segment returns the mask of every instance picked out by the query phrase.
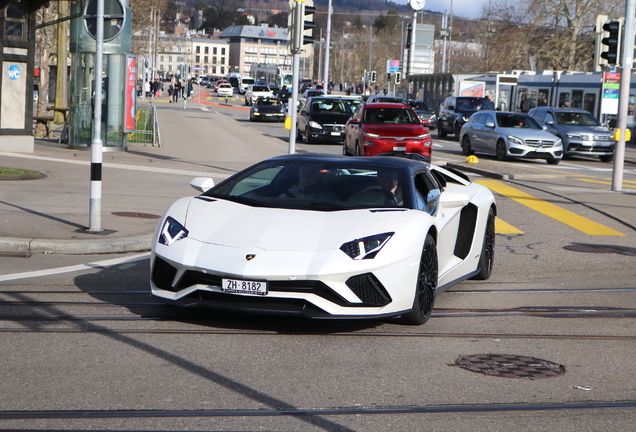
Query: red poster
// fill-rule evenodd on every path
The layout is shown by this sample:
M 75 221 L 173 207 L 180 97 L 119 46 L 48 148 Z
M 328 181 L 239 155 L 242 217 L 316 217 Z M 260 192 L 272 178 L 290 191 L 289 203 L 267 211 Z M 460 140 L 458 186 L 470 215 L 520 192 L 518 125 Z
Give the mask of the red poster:
M 136 55 L 126 55 L 126 80 L 125 85 L 124 118 L 124 132 L 134 132 L 136 128 L 135 122 L 136 118 L 137 74 L 137 59 Z

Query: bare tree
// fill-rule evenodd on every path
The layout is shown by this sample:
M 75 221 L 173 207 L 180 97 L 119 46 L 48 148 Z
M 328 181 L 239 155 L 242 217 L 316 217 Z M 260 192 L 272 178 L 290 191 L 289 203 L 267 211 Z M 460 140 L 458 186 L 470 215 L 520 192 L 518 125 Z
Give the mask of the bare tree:
M 56 26 L 49 25 L 40 28 L 36 30 L 36 51 L 39 55 L 35 59 L 39 67 L 40 75 L 38 82 L 38 88 L 39 96 L 37 106 L 37 116 L 43 118 L 50 117 L 48 106 L 47 96 L 49 92 L 49 75 L 50 73 L 49 64 L 51 57 L 56 57 L 57 41 L 57 30 Z M 39 9 L 36 13 L 36 26 L 43 23 L 47 23 L 57 19 L 57 3 L 50 2 L 50 6 Z M 47 137 L 49 132 L 46 120 L 37 120 L 34 135 L 41 137 Z M 61 64 L 66 64 L 65 59 Z

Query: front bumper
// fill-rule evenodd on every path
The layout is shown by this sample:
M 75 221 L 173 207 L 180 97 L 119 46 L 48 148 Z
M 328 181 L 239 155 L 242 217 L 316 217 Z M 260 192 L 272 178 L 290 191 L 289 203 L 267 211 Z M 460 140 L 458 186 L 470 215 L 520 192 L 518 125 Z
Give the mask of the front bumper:
M 247 262 L 243 254 L 226 248 L 212 245 L 204 245 L 197 256 L 186 265 L 184 259 L 172 260 L 155 252 L 151 259 L 151 293 L 154 298 L 166 303 L 190 307 L 201 306 L 219 309 L 270 314 L 297 315 L 313 318 L 363 318 L 396 316 L 411 308 L 416 280 L 416 266 L 409 265 L 417 254 L 417 247 L 402 252 L 389 263 L 383 261 L 383 265 L 374 266 L 373 260 L 349 261 L 348 257 L 323 267 L 324 272 L 314 276 L 291 273 L 290 262 L 311 263 L 327 258 L 327 254 L 311 252 L 260 252 L 255 260 Z M 222 288 L 223 278 L 267 282 L 269 291 L 264 295 L 225 292 Z M 224 272 L 201 266 L 204 261 L 209 263 L 228 262 L 233 269 L 243 268 L 243 272 Z M 170 246 L 157 245 L 157 249 L 162 249 L 168 252 L 172 249 L 179 255 L 178 248 L 197 246 L 189 243 L 199 243 L 185 239 Z M 209 256 L 217 256 L 218 252 L 226 255 L 221 259 L 210 260 Z M 277 275 L 270 271 L 279 262 Z M 256 272 L 249 271 L 252 266 Z M 412 291 L 404 287 L 413 287 Z
M 255 120 L 268 121 L 283 121 L 285 118 L 285 113 L 279 112 L 280 113 L 272 112 L 252 112 L 252 116 Z
M 543 159 L 548 160 L 561 159 L 563 156 L 563 148 L 562 144 L 549 146 L 550 147 L 525 145 L 519 144 L 515 144 L 508 142 L 508 155 L 514 157 L 533 159 Z
M 336 142 L 340 143 L 344 142 L 344 125 L 322 125 L 322 129 L 318 129 L 309 127 L 309 132 L 310 138 L 319 141 L 332 142 Z
M 613 141 L 609 143 L 606 141 L 588 141 L 570 140 L 567 145 L 567 149 L 566 154 L 571 155 L 571 154 L 593 156 L 606 156 L 613 155 L 615 142 Z
M 400 139 L 384 137 L 378 138 L 372 138 L 365 136 L 364 138 L 362 152 L 366 156 L 391 155 L 423 160 L 430 162 L 432 150 L 432 142 L 431 138 L 416 139 L 412 138 Z

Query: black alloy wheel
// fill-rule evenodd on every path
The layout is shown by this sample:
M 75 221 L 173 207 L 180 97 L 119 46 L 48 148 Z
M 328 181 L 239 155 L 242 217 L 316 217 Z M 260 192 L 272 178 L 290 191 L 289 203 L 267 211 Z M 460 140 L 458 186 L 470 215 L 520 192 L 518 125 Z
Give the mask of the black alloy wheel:
M 313 141 L 310 136 L 309 126 L 307 126 L 305 130 L 305 137 L 304 135 L 305 142 L 306 144 L 310 144 L 314 142 Z
M 600 160 L 603 162 L 612 162 L 614 158 L 614 155 L 602 155 L 604 156 L 599 156 Z
M 471 143 L 468 134 L 464 134 L 461 144 L 462 151 L 463 155 L 469 156 L 473 154 Z
M 493 208 L 491 207 L 488 214 L 481 253 L 478 264 L 479 266 L 479 273 L 478 273 L 470 279 L 479 280 L 488 280 L 491 274 L 494 261 L 495 247 L 495 213 Z
M 438 259 L 435 241 L 431 235 L 427 234 L 419 267 L 412 310 L 402 316 L 401 320 L 404 324 L 413 325 L 420 325 L 425 323 L 431 316 L 434 304 L 434 297 L 438 282 Z
M 454 132 L 455 138 L 459 141 L 461 130 L 462 125 L 458 122 L 455 122 L 454 128 Z
M 508 160 L 507 152 L 505 143 L 503 140 L 499 140 L 496 145 L 496 159 L 500 161 L 504 161 Z

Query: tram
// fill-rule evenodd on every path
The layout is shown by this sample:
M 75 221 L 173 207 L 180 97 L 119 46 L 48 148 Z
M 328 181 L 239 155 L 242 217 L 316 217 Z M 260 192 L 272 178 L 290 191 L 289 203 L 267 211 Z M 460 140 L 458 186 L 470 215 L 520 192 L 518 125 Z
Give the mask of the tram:
M 510 71 L 500 74 L 495 73 L 467 75 L 455 74 L 438 74 L 416 75 L 408 77 L 411 96 L 424 101 L 431 107 L 438 108 L 448 95 L 460 95 L 465 82 L 483 85 L 483 96 L 490 96 L 501 111 L 514 111 L 521 112 L 521 102 L 528 96 L 531 108 L 541 106 L 582 108 L 590 112 L 602 123 L 611 124 L 615 116 L 601 113 L 603 78 L 603 72 L 538 71 Z M 629 98 L 627 126 L 634 127 L 634 102 L 636 98 L 636 83 L 632 78 Z

